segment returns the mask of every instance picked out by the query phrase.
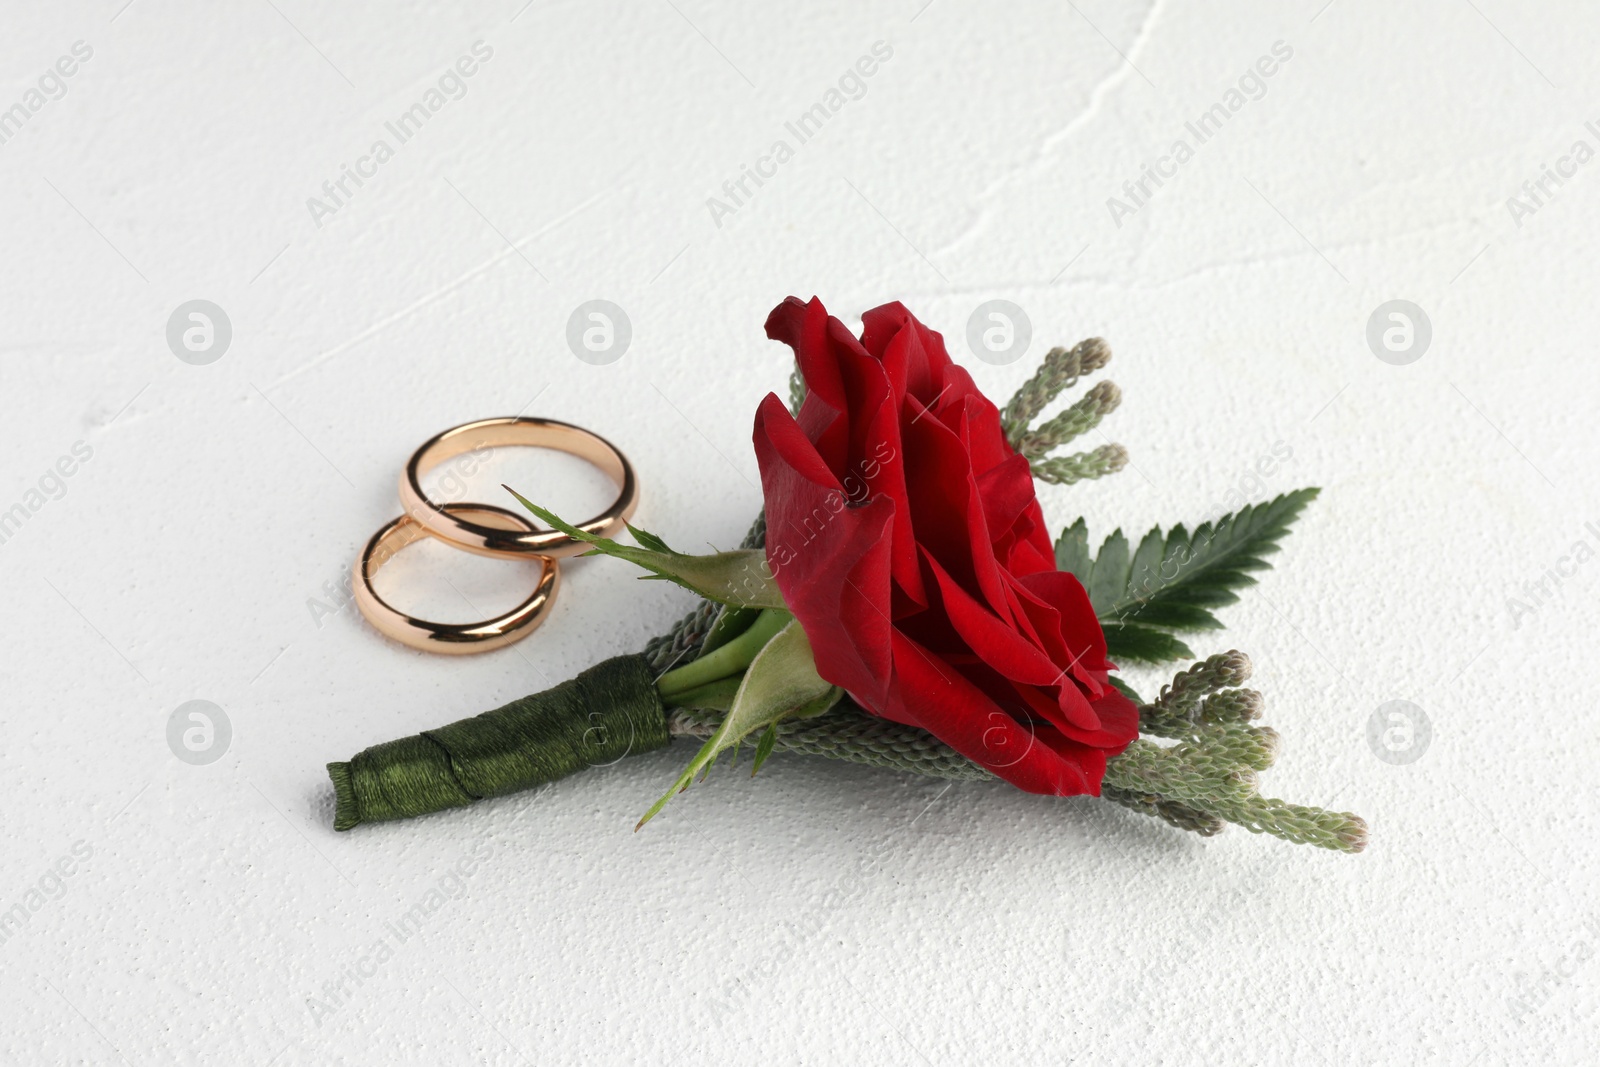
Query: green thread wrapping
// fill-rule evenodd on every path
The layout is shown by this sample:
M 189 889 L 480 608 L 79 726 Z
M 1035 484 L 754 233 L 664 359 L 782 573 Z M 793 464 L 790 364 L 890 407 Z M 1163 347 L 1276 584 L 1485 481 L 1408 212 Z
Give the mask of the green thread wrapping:
M 663 747 L 670 741 L 664 709 L 654 687 L 652 671 L 644 656 L 630 655 L 606 660 L 554 688 L 516 700 L 501 708 L 436 729 L 369 748 L 346 762 L 327 765 L 336 796 L 335 830 L 348 830 L 361 823 L 409 817 L 465 806 L 479 799 L 530 789 L 588 767 L 612 763 L 627 755 Z

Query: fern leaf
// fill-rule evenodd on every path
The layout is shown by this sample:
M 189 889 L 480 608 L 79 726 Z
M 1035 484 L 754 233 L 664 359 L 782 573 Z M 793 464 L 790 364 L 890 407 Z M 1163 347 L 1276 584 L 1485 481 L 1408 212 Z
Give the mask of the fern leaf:
M 1130 567 L 1130 551 L 1128 542 L 1121 530 L 1117 528 L 1102 545 L 1096 557 L 1087 587 L 1091 601 L 1099 615 L 1105 616 L 1102 604 L 1115 604 L 1129 585 Z
M 1073 574 L 1086 587 L 1093 565 L 1093 557 L 1089 549 L 1086 522 L 1080 517 L 1074 524 L 1063 531 L 1055 545 L 1055 555 L 1058 569 Z
M 1153 664 L 1193 658 L 1194 654 L 1185 643 L 1165 631 L 1137 624 L 1105 622 L 1102 626 L 1110 659 L 1120 664 L 1130 660 Z
M 1248 505 L 1237 512 L 1198 526 L 1191 535 L 1181 523 L 1164 535 L 1158 527 L 1145 535 L 1134 550 L 1120 529 L 1113 532 L 1091 560 L 1086 523 L 1081 519 L 1063 532 L 1055 545 L 1058 568 L 1074 574 L 1083 584 L 1104 627 L 1111 657 L 1155 663 L 1194 655 L 1171 634 L 1221 628 L 1211 609 L 1237 602 L 1238 590 L 1256 583 L 1252 572 L 1271 568 L 1268 559 L 1308 503 L 1319 494 L 1318 488 L 1289 492 L 1261 505 Z

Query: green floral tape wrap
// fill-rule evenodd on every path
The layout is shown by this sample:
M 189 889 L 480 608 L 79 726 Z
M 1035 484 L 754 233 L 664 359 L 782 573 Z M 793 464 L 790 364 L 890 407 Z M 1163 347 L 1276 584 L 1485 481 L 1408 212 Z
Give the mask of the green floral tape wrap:
M 463 806 L 480 799 L 533 788 L 591 766 L 610 764 L 628 755 L 663 747 L 669 742 L 666 714 L 654 687 L 652 673 L 644 656 L 628 655 L 610 659 L 553 688 L 444 727 L 369 748 L 345 762 L 326 765 L 336 793 L 335 829 L 344 831 L 366 822 L 410 817 Z

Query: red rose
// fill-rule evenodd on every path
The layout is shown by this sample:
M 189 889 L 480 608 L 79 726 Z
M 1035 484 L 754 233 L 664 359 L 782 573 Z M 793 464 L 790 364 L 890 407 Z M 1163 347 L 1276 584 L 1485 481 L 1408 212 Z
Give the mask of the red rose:
M 1107 761 L 1138 736 L 1138 708 L 1108 683 L 1105 639 L 1086 592 L 1074 576 L 1058 571 L 1027 461 L 1005 441 L 998 410 L 946 353 L 942 339 L 896 302 L 866 312 L 859 341 L 815 299 L 808 304 L 791 297 L 770 313 L 766 333 L 794 348 L 808 391 L 797 421 L 771 393 L 758 409 L 754 433 L 766 504 L 768 561 L 785 600 L 810 639 L 819 673 L 873 714 L 925 729 L 959 752 L 1030 793 L 1098 795 Z

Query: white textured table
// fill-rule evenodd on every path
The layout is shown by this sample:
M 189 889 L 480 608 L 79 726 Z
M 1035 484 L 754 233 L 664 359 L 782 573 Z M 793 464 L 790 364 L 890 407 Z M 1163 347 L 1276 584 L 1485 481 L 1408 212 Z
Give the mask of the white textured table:
M 5 655 L 0 660 L 0 998 L 0 1060 L 12 1063 L 418 1064 L 632 1062 L 1579 1063 L 1593 1041 L 1600 967 L 1593 661 L 1600 574 L 1594 243 L 1600 212 L 1598 148 L 1593 13 L 1577 3 L 1028 4 L 707 2 L 354 5 L 106 2 L 8 6 L 0 49 L 0 401 Z M 1126 402 L 1103 427 L 1135 464 L 1115 479 L 1041 493 L 1053 525 L 1087 515 L 1093 534 L 1201 518 L 1305 484 L 1325 487 L 1271 571 L 1196 650 L 1247 649 L 1286 745 L 1266 791 L 1367 815 L 1372 847 L 1350 858 L 1234 831 L 1204 842 L 1113 806 L 780 757 L 759 778 L 719 771 L 636 836 L 632 825 L 690 754 L 680 746 L 471 810 L 335 835 L 323 762 L 511 699 L 645 641 L 687 607 L 687 596 L 604 560 L 574 563 L 549 626 L 516 649 L 458 660 L 411 653 L 379 638 L 336 593 L 359 544 L 394 513 L 397 467 L 421 439 L 461 420 L 525 410 L 597 428 L 633 455 L 646 487 L 640 522 L 677 545 L 733 544 L 760 503 L 749 432 L 755 402 L 784 381 L 787 353 L 761 336 L 765 312 L 787 294 L 819 295 L 842 317 L 899 298 L 939 330 L 992 395 L 1005 398 L 1049 344 L 1106 336 Z M 406 606 L 458 618 L 515 602 L 531 568 L 418 548 L 382 576 Z M 461 492 L 491 501 L 506 480 L 575 515 L 606 496 L 579 464 L 497 455 Z M 1027 359 L 990 366 L 966 349 L 966 320 L 987 299 L 1014 301 L 1033 324 Z M 594 298 L 625 309 L 632 342 L 607 366 L 577 360 L 564 339 L 572 310 Z M 1394 298 L 1426 312 L 1432 343 L 1405 366 L 1368 348 L 1368 318 Z M 204 766 L 174 758 L 168 720 L 190 700 L 214 702 L 232 727 Z M 1422 708 L 1431 735 L 1391 763 L 1367 740 L 1371 716 L 1392 699 Z M 222 308 L 232 337 L 176 359 L 167 320 L 192 299 Z

